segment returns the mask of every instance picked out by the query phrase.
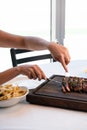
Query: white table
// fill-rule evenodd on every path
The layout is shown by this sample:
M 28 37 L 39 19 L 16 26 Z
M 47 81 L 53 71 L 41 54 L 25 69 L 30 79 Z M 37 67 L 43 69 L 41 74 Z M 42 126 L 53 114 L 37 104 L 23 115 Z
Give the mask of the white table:
M 0 130 L 87 130 L 87 113 L 85 112 L 69 110 L 52 107 L 42 106 L 38 105 L 30 104 L 25 101 L 23 102 L 21 102 L 14 106 L 7 108 L 0 108 Z M 87 69 L 87 61 L 83 61 L 85 60 L 81 61 L 71 61 L 71 62 L 68 66 L 70 74 L 71 75 L 75 76 L 86 77 L 87 79 L 87 73 L 85 73 L 85 69 Z M 43 65 L 40 65 L 40 66 L 44 71 L 48 77 L 49 77 L 54 74 L 59 74 L 64 75 L 65 73 L 60 63 L 56 62 L 54 63 L 47 64 Z M 28 87 L 29 89 L 37 87 L 37 86 L 43 82 L 43 81 L 34 80 L 30 80 L 27 78 L 23 76 L 19 76 L 15 78 L 12 80 L 8 82 L 11 83 L 15 83 L 19 85 L 23 85 Z

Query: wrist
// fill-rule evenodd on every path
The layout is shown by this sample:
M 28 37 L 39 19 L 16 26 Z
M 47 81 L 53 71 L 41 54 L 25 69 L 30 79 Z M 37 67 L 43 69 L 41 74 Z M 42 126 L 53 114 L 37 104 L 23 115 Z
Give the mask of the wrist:
M 56 49 L 54 48 L 61 45 L 60 44 L 59 42 L 51 42 L 48 46 L 48 50 L 51 51 L 52 49 Z
M 15 67 L 15 71 L 17 74 L 17 75 L 21 74 L 21 68 L 22 67 L 19 66 Z

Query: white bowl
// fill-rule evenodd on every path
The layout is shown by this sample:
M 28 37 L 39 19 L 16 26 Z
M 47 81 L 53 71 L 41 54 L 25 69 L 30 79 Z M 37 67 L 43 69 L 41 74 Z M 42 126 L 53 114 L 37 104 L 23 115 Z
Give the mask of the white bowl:
M 18 97 L 14 97 L 6 100 L 1 100 L 0 103 L 0 107 L 9 107 L 14 105 L 18 103 L 23 100 L 26 100 L 26 96 L 29 92 L 29 89 L 25 87 L 21 87 L 26 90 L 26 93 L 23 95 Z

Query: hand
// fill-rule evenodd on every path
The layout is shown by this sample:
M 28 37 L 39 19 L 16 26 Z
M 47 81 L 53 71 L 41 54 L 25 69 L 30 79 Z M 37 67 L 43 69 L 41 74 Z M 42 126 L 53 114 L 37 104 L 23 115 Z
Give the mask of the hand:
M 44 73 L 38 65 L 20 65 L 22 66 L 18 66 L 18 69 L 19 73 L 24 75 L 28 76 L 29 79 L 37 79 L 38 77 L 39 80 L 44 79 L 46 79 L 46 77 Z
M 67 48 L 59 44 L 55 43 L 50 43 L 52 44 L 49 44 L 48 48 L 51 53 L 51 54 L 55 60 L 59 61 L 62 65 L 66 72 L 68 72 L 67 65 L 69 64 L 70 60 L 70 56 L 68 51 Z

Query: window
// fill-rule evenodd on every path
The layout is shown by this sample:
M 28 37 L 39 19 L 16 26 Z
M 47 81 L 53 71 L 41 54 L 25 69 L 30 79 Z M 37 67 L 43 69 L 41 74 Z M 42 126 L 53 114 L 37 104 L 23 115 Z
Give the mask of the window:
M 2 29 L 10 32 L 13 33 L 24 35 L 33 35 L 42 37 L 48 40 L 50 39 L 50 0 L 43 0 L 45 1 L 38 0 L 34 1 L 36 0 L 6 0 L 8 1 L 4 0 L 0 0 L 0 25 Z
M 50 0 L 0 0 L 0 29 L 1 29 L 8 32 L 15 34 L 22 35 L 28 35 L 40 37 L 46 39 L 50 41 L 52 35 L 51 30 L 50 26 L 51 28 L 51 7 L 52 1 Z M 0 58 L 2 62 L 2 65 L 0 65 L 0 69 L 5 68 L 5 69 L 10 67 L 11 66 L 11 61 L 10 56 L 9 49 L 6 49 L 0 48 Z M 48 51 L 44 51 L 41 53 L 49 53 Z M 3 61 L 1 56 L 3 55 L 4 56 L 3 59 L 5 59 L 3 63 Z M 8 64 L 10 61 L 10 65 Z
M 65 36 L 64 45 L 67 46 L 70 52 L 72 60 L 73 59 L 87 59 L 87 0 L 66 0 L 65 7 Z
M 86 18 L 87 14 L 87 0 L 56 0 L 56 30 L 55 36 L 58 41 L 63 44 L 67 47 L 70 53 L 71 57 L 72 60 L 87 59 L 87 53 L 86 55 L 87 49 L 87 16 Z
M 62 44 L 64 43 L 65 29 L 65 0 L 56 0 L 56 13 L 55 11 L 56 19 L 55 17 L 56 21 L 56 27 L 54 28 L 56 28 L 55 32 L 56 30 L 55 34 L 55 38 Z
M 60 43 L 65 45 L 68 48 L 72 59 L 87 59 L 87 53 L 86 55 L 87 46 L 86 41 L 87 43 L 87 19 L 86 17 L 87 13 L 87 9 L 86 4 L 87 6 L 87 0 L 35 0 L 6 0 L 0 0 L 0 29 L 10 32 L 15 34 L 28 35 L 38 36 L 48 40 L 53 40 L 57 39 Z M 0 48 L 0 55 L 5 57 L 5 59 L 4 63 L 1 56 L 0 59 L 2 62 L 2 64 L 0 64 L 0 69 L 2 70 L 3 66 L 5 69 L 12 66 L 10 56 L 9 49 L 4 49 Z M 41 53 L 49 53 L 48 51 L 44 51 Z M 8 65 L 8 61 L 10 61 L 10 66 Z

